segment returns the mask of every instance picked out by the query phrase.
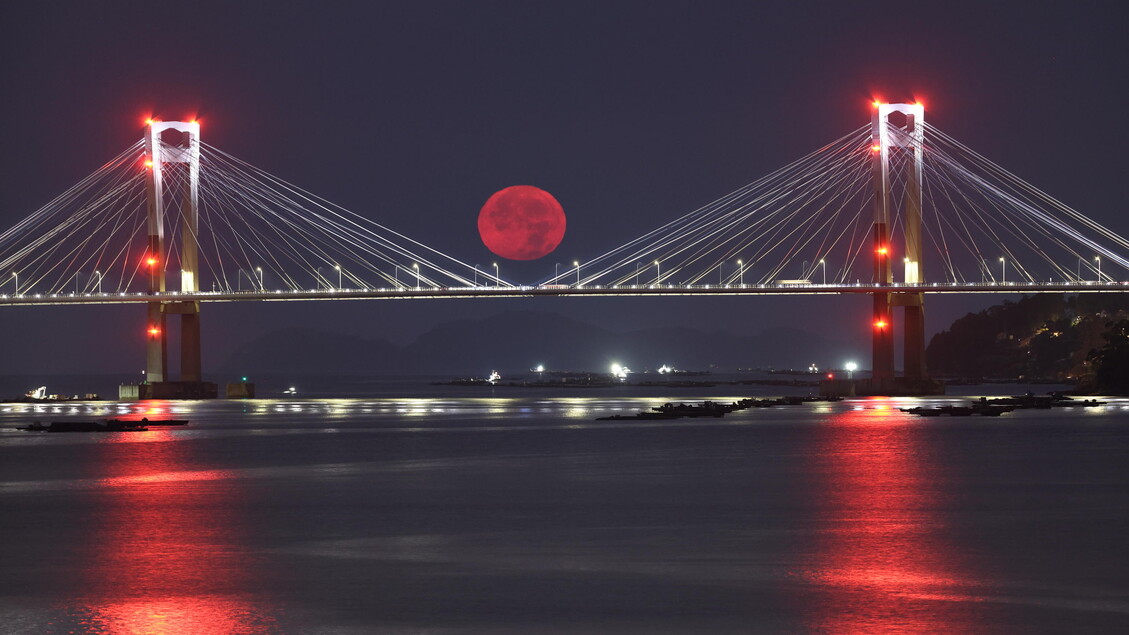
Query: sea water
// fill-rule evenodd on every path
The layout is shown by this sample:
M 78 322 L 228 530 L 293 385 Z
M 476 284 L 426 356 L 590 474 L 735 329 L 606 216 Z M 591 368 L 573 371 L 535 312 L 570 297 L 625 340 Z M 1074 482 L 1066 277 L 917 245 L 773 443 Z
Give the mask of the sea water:
M 237 401 L 0 405 L 0 630 L 6 633 L 370 633 L 1125 632 L 1129 612 L 1129 400 L 1111 400 L 1104 407 L 1015 411 L 999 417 L 918 418 L 898 408 L 945 401 L 873 398 L 740 411 L 720 418 L 649 421 L 595 421 L 596 417 L 644 410 L 667 401 L 727 400 L 773 389 L 506 389 L 439 387 L 418 383 L 391 391 L 373 387 L 371 397 L 262 399 Z M 127 433 L 51 434 L 15 430 L 27 422 L 112 417 L 189 418 L 190 425 Z

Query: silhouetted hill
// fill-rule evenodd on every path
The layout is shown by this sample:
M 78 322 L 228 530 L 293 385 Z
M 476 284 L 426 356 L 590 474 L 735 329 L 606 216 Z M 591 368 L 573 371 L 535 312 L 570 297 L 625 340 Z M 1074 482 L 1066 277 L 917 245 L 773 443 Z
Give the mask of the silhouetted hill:
M 593 325 L 577 321 L 554 313 L 518 310 L 504 312 L 491 318 L 456 321 L 439 325 L 417 338 L 406 350 L 413 359 L 423 360 L 437 372 L 480 372 L 485 368 L 516 370 L 543 363 L 554 369 L 592 369 L 606 357 L 625 354 L 621 335 Z M 591 359 L 598 353 L 600 360 Z
M 752 336 L 679 327 L 632 330 L 617 332 L 553 313 L 534 311 L 508 311 L 485 319 L 457 320 L 438 325 L 402 349 L 385 341 L 301 328 L 273 331 L 236 349 L 219 369 L 229 373 L 282 373 L 403 374 L 407 373 L 478 374 L 492 370 L 514 372 L 540 364 L 550 368 L 571 371 L 602 371 L 615 362 L 640 370 L 670 363 L 684 369 L 730 368 L 756 366 L 801 368 L 813 363 L 824 365 L 837 364 L 848 355 L 844 346 L 799 329 L 774 329 Z
M 802 368 L 813 362 L 831 366 L 846 358 L 846 346 L 798 329 L 776 328 L 751 337 L 720 331 L 708 332 L 686 327 L 651 328 L 618 332 L 548 312 L 530 311 L 508 311 L 489 318 L 457 320 L 436 326 L 402 349 L 384 341 L 298 328 L 271 332 L 237 349 L 222 367 L 223 371 L 237 373 L 290 372 L 379 374 L 384 373 L 473 374 L 495 369 L 513 372 L 544 363 L 550 369 L 602 371 L 615 361 L 639 370 L 670 364 L 689 370 L 747 367 L 783 367 Z
M 389 342 L 336 333 L 329 333 L 302 327 L 294 327 L 270 332 L 237 348 L 220 367 L 221 372 L 237 374 L 286 373 L 346 374 L 377 374 L 414 372 L 403 351 Z

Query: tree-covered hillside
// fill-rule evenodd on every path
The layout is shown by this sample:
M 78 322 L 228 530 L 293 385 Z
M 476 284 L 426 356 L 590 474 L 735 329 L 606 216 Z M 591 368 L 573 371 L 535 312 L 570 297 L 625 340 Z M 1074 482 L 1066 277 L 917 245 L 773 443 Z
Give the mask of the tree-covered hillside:
M 1129 294 L 1080 294 L 1075 296 L 1037 295 L 1003 303 L 956 320 L 949 329 L 936 334 L 930 342 L 926 354 L 929 371 L 933 376 L 962 377 L 1049 379 L 1068 381 L 1081 381 L 1093 378 L 1094 365 L 1090 353 L 1106 345 L 1108 340 L 1103 337 L 1113 323 L 1129 317 Z

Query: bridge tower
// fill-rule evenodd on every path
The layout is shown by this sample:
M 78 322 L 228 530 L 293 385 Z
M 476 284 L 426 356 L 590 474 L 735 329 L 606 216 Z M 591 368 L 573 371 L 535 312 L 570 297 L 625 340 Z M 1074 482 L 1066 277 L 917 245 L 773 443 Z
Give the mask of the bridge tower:
M 198 202 L 200 139 L 200 125 L 196 122 L 164 122 L 150 121 L 145 141 L 149 170 L 147 182 L 148 250 L 145 263 L 148 269 L 150 294 L 166 291 L 166 262 L 167 252 L 165 243 L 166 203 L 164 176 L 170 165 L 183 164 L 186 170 L 181 199 L 180 292 L 193 294 L 199 290 L 198 247 Z M 180 383 L 201 383 L 201 368 L 199 302 L 164 302 L 157 300 L 147 303 L 148 327 L 147 364 L 147 380 L 152 385 L 169 381 L 167 365 L 167 314 L 181 315 L 181 364 Z M 180 132 L 184 143 L 172 144 L 162 141 L 162 134 L 170 130 Z
M 909 285 L 923 282 L 921 229 L 924 107 L 920 104 L 876 104 L 872 125 L 872 165 L 875 194 L 875 216 L 873 228 L 875 283 L 888 285 L 894 282 L 894 263 L 897 258 L 890 231 L 895 209 L 893 205 L 892 179 L 899 175 L 904 186 L 900 220 L 904 238 L 903 281 Z M 893 306 L 902 306 L 904 314 L 903 343 L 905 379 L 925 379 L 923 293 L 919 292 L 874 293 L 873 315 L 872 376 L 876 381 L 894 380 Z M 890 116 L 896 113 L 905 121 L 892 121 Z M 892 160 L 897 174 L 892 176 Z

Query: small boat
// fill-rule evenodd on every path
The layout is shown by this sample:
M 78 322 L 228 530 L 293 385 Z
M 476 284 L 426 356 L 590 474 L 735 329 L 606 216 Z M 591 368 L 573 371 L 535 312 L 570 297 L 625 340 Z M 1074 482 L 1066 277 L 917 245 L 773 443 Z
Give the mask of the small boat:
M 942 408 L 935 408 L 921 407 L 903 408 L 899 409 L 903 412 L 920 416 L 930 417 L 939 416 L 946 413 Z
M 936 407 L 924 407 L 900 408 L 902 412 L 926 417 L 947 416 L 969 416 L 973 415 L 986 416 L 999 416 L 1015 409 L 1015 407 L 988 403 L 984 401 L 965 406 L 955 405 L 947 405 Z
M 132 432 L 149 430 L 143 424 L 132 422 L 85 421 L 55 421 L 46 426 L 36 422 L 23 429 L 30 431 L 43 431 L 53 433 L 92 432 Z
M 188 420 L 173 419 L 153 420 L 143 418 L 139 420 L 131 420 L 109 419 L 98 421 L 53 421 L 48 426 L 37 421 L 18 429 L 27 431 L 48 432 L 127 432 L 148 431 L 150 426 L 174 426 L 187 425 Z

